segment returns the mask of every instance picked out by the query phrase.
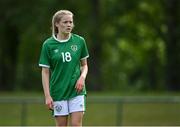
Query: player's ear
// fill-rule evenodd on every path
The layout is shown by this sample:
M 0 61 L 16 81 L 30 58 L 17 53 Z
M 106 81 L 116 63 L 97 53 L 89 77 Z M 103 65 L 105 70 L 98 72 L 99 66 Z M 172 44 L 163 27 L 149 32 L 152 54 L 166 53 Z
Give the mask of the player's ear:
M 57 28 L 59 26 L 59 22 L 56 22 L 55 25 Z

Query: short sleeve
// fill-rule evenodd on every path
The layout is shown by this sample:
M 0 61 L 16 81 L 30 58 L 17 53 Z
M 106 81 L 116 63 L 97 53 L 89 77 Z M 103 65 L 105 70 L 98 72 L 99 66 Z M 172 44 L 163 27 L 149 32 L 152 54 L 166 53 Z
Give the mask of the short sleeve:
M 48 51 L 47 43 L 43 43 L 40 55 L 39 64 L 40 67 L 45 67 L 50 68 L 50 61 L 49 63 L 50 59 Z
M 89 56 L 89 54 L 87 46 L 84 38 L 82 38 L 83 42 L 81 56 L 81 60 L 84 59 L 88 58 Z

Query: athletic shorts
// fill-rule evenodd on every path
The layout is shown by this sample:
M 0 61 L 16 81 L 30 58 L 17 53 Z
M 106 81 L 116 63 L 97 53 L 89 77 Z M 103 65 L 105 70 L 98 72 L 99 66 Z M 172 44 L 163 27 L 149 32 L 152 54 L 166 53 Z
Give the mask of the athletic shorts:
M 85 97 L 84 95 L 81 95 L 77 96 L 68 100 L 56 101 L 54 102 L 54 106 L 53 115 L 56 116 L 62 116 L 69 115 L 70 113 L 82 111 L 83 113 L 85 110 Z

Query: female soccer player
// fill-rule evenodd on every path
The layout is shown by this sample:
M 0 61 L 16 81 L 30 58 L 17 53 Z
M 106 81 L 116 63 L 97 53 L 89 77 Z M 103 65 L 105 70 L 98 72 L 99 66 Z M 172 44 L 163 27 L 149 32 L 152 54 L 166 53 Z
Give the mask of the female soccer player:
M 42 81 L 45 98 L 46 106 L 53 111 L 53 116 L 55 117 L 56 125 L 59 126 L 68 126 L 68 116 L 70 116 L 70 122 L 71 126 L 82 126 L 83 114 L 85 110 L 85 98 L 86 92 L 85 85 L 85 81 L 88 70 L 87 59 L 89 56 L 88 52 L 84 38 L 78 35 L 71 33 L 74 26 L 73 19 L 73 13 L 67 10 L 60 10 L 55 13 L 52 19 L 52 37 L 49 38 L 43 43 L 39 62 L 39 66 L 42 67 Z

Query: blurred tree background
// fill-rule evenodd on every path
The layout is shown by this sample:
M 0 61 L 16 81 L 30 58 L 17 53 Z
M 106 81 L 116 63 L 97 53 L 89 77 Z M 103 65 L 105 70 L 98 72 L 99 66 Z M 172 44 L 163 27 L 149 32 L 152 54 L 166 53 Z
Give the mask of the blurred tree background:
M 42 91 L 41 78 L 41 70 L 38 66 L 38 62 L 41 48 L 43 41 L 51 35 L 51 20 L 53 15 L 57 10 L 64 9 L 71 10 L 74 14 L 75 27 L 73 32 L 82 36 L 86 39 L 88 47 L 90 53 L 90 57 L 88 61 L 89 65 L 89 72 L 87 80 L 87 87 L 89 91 L 135 91 L 180 91 L 180 37 L 180 0 L 94 0 L 68 0 L 64 1 L 60 0 L 31 0 L 27 1 L 21 0 L 1 0 L 0 3 L 0 64 L 0 91 L 17 91 L 23 90 Z

